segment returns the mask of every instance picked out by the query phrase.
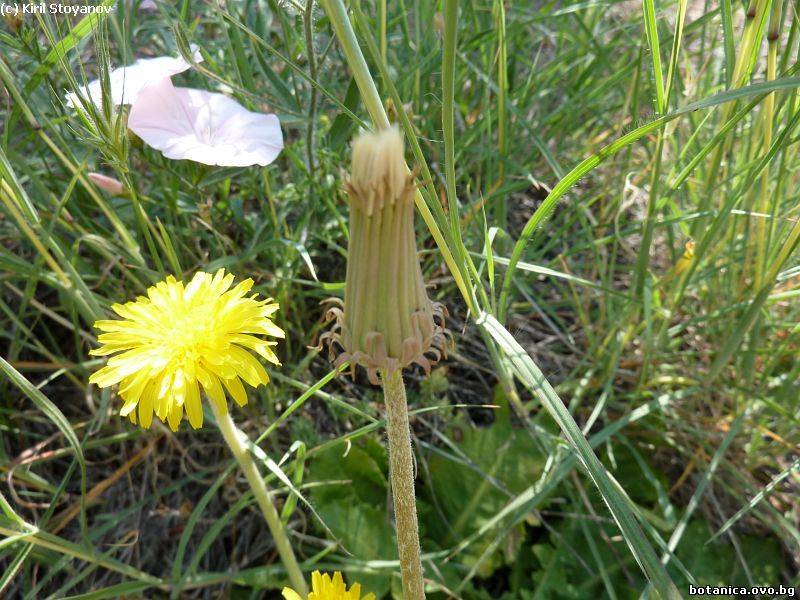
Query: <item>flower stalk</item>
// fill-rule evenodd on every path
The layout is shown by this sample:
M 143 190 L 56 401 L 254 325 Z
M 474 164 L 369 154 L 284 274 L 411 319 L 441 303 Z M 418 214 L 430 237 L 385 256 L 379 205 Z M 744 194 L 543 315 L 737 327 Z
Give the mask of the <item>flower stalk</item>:
M 357 40 L 342 0 L 321 0 L 320 2 L 330 20 L 333 29 L 339 41 L 351 71 L 360 91 L 365 106 L 376 128 L 381 129 L 388 128 L 390 123 L 379 94 Z
M 210 404 L 222 435 L 232 452 L 246 478 L 264 517 L 292 586 L 305 598 L 308 594 L 308 589 L 301 570 L 279 515 L 264 481 L 259 472 L 247 447 L 245 434 L 236 427 L 228 411 L 223 410 L 214 403 Z
M 444 327 L 445 307 L 428 299 L 417 253 L 414 226 L 414 183 L 405 161 L 402 136 L 395 127 L 372 133 L 364 133 L 354 141 L 351 175 L 346 184 L 350 207 L 350 233 L 344 302 L 333 300 L 336 304 L 326 314 L 335 325 L 320 338 L 328 347 L 338 366 L 349 360 L 352 373 L 359 366 L 365 369 L 371 383 L 383 386 L 386 407 L 391 480 L 404 599 L 419 600 L 425 598 L 414 490 L 414 476 L 411 437 L 402 371 L 415 363 L 427 371 L 446 354 L 450 334 Z
M 402 577 L 403 597 L 407 600 L 420 600 L 425 598 L 418 529 L 418 521 L 415 500 L 413 459 L 405 387 L 401 371 L 383 372 L 381 376 L 386 407 L 390 465 L 390 476 L 397 533 L 397 540 Z

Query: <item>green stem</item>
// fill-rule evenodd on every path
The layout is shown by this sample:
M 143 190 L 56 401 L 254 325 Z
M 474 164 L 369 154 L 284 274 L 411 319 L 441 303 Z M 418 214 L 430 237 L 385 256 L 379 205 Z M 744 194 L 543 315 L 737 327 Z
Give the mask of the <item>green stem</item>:
M 378 10 L 379 10 L 380 32 L 380 52 L 382 60 L 385 62 L 387 57 L 387 4 L 386 0 L 380 0 Z
M 321 0 L 321 4 L 329 18 L 333 29 L 339 41 L 360 92 L 366 108 L 376 128 L 381 129 L 388 128 L 390 124 L 381 99 L 360 48 L 342 0 Z
M 309 120 L 307 128 L 306 137 L 308 172 L 312 182 L 314 179 L 314 131 L 316 123 L 316 116 L 318 96 L 318 90 L 311 85 L 309 105 Z M 314 0 L 309 0 L 307 3 L 304 18 L 304 30 L 306 42 L 309 70 L 309 74 L 312 80 L 316 80 L 317 76 L 317 65 L 314 50 L 313 18 L 314 4 Z
M 498 177 L 495 183 L 498 190 L 505 182 L 505 163 L 507 151 L 506 128 L 506 109 L 508 82 L 508 68 L 507 53 L 505 8 L 503 0 L 495 0 L 493 8 L 495 20 L 495 26 L 498 32 L 497 51 L 497 120 L 498 131 L 497 135 L 498 149 Z M 495 217 L 499 226 L 504 229 L 507 225 L 507 198 L 505 194 L 496 204 Z
M 212 401 L 211 406 L 221 432 L 245 476 L 258 503 L 272 536 L 283 564 L 286 569 L 293 588 L 304 598 L 308 595 L 308 588 L 277 510 L 271 499 L 265 483 L 258 470 L 247 448 L 247 437 L 234 424 L 229 413 L 220 411 Z
M 391 486 L 393 498 L 399 555 L 402 579 L 403 594 L 404 600 L 420 600 L 425 599 L 414 488 L 413 458 L 405 388 L 401 371 L 397 370 L 391 373 L 383 372 L 382 378 L 387 415 L 387 429 L 389 444 Z

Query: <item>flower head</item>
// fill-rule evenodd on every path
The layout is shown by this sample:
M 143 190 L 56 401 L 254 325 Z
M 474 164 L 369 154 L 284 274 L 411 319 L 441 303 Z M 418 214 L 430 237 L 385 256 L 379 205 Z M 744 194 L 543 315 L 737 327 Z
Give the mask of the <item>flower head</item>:
M 166 79 L 157 84 L 148 87 L 140 93 L 129 114 L 128 127 L 146 143 L 160 151 L 165 157 L 173 159 L 186 159 L 209 165 L 230 166 L 268 165 L 276 158 L 283 148 L 283 139 L 278 118 L 273 114 L 251 112 L 232 99 L 222 94 L 187 88 L 175 87 Z
M 372 592 L 361 597 L 361 586 L 357 583 L 352 585 L 351 589 L 348 592 L 340 572 L 335 572 L 332 579 L 329 574 L 321 574 L 316 570 L 312 575 L 312 590 L 307 599 L 303 599 L 297 592 L 288 588 L 284 588 L 282 593 L 285 600 L 375 600 L 375 596 Z
M 333 353 L 338 345 L 342 350 L 335 361 L 337 365 L 349 360 L 353 368 L 358 364 L 365 368 L 372 383 L 379 384 L 378 373 L 384 371 L 390 373 L 417 363 L 427 371 L 445 353 L 449 335 L 444 326 L 445 308 L 440 304 L 431 302 L 427 295 L 417 254 L 414 227 L 414 183 L 404 161 L 402 137 L 396 127 L 379 132 L 362 134 L 353 144 L 352 171 L 347 187 L 350 204 L 350 233 L 344 302 L 328 310 L 328 318 L 335 321 L 333 328 L 321 337 Z
M 90 353 L 96 356 L 111 356 L 106 366 L 91 375 L 90 382 L 102 387 L 119 384 L 124 404 L 120 412 L 134 423 L 139 422 L 142 427 L 149 427 L 154 413 L 176 432 L 185 412 L 192 427 L 197 428 L 203 424 L 201 389 L 223 414 L 227 411 L 226 391 L 240 407 L 248 401 L 242 381 L 253 387 L 269 383 L 269 377 L 253 352 L 272 363 L 280 364 L 271 347 L 278 342 L 266 341 L 257 336 L 285 337 L 283 331 L 268 318 L 279 309 L 271 299 L 258 300 L 257 294 L 247 295 L 253 284 L 253 279 L 247 279 L 232 287 L 234 276 L 221 269 L 214 274 L 198 272 L 186 286 L 171 276 L 147 290 L 147 295 L 125 304 L 116 304 L 111 307 L 122 319 L 97 321 L 94 326 L 103 332 L 98 338 L 101 346 Z
M 112 106 L 117 106 L 134 103 L 142 91 L 148 87 L 189 69 L 192 65 L 181 56 L 173 57 L 167 56 L 147 59 L 140 59 L 128 66 L 115 69 L 109 73 L 109 80 L 110 102 Z M 101 81 L 97 79 L 92 81 L 86 86 L 81 88 L 82 95 L 91 100 L 98 108 L 102 108 L 103 96 Z M 67 93 L 66 98 L 66 105 L 72 108 L 81 106 L 81 101 L 76 93 Z M 191 45 L 194 62 L 202 62 L 203 58 L 196 45 Z

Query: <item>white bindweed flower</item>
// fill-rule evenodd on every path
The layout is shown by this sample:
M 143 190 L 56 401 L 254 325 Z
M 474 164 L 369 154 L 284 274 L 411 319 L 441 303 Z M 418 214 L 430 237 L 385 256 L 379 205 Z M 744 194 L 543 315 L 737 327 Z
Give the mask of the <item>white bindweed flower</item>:
M 141 91 L 151 86 L 189 69 L 192 65 L 181 56 L 173 57 L 166 56 L 148 59 L 140 59 L 128 66 L 115 69 L 109 73 L 109 88 L 112 106 L 117 106 L 134 103 L 138 97 Z M 101 109 L 103 101 L 103 93 L 101 82 L 98 78 L 82 88 L 80 95 L 88 99 Z M 77 93 L 71 92 L 66 95 L 66 105 L 72 108 L 81 106 L 81 101 Z M 194 62 L 202 62 L 203 59 L 196 45 L 191 45 Z
M 165 157 L 172 159 L 185 159 L 209 165 L 228 166 L 265 166 L 273 161 L 283 149 L 283 139 L 278 118 L 273 114 L 251 112 L 232 99 L 222 94 L 173 86 L 168 78 L 141 90 L 129 114 L 128 127 L 148 145 L 162 152 Z

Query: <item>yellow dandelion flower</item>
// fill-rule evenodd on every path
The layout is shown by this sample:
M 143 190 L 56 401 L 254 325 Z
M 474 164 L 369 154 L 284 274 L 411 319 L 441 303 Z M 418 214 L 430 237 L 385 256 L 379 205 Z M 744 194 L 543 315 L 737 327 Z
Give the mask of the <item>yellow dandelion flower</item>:
M 332 579 L 329 574 L 322 574 L 316 570 L 312 575 L 312 590 L 307 599 L 303 599 L 300 594 L 289 588 L 284 588 L 282 593 L 285 600 L 375 600 L 375 596 L 372 592 L 361 597 L 361 587 L 359 583 L 354 584 L 348 592 L 340 572 L 335 572 Z
M 255 336 L 284 337 L 284 332 L 268 318 L 280 307 L 270 299 L 258 300 L 258 294 L 247 295 L 254 282 L 250 278 L 232 287 L 234 276 L 221 269 L 214 274 L 198 272 L 187 285 L 171 276 L 147 290 L 147 295 L 125 304 L 116 304 L 111 307 L 121 319 L 96 321 L 95 328 L 103 332 L 98 338 L 101 346 L 89 353 L 95 356 L 111 356 L 106 365 L 91 376 L 90 381 L 102 388 L 118 384 L 124 403 L 120 412 L 134 423 L 138 422 L 142 427 L 149 428 L 154 414 L 176 432 L 185 412 L 193 429 L 202 426 L 201 388 L 222 414 L 227 414 L 226 391 L 240 407 L 248 402 L 242 381 L 253 387 L 268 383 L 270 377 L 253 353 L 276 365 L 280 364 L 271 347 L 278 344 Z

